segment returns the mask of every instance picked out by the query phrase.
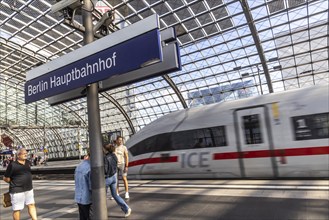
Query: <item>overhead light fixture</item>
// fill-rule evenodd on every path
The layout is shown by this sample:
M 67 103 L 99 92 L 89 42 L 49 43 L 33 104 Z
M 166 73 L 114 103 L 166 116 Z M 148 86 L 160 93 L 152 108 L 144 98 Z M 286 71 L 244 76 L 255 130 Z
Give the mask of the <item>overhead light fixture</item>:
M 268 62 L 271 62 L 279 60 L 278 59 L 278 57 L 276 57 L 268 59 Z
M 310 73 L 314 70 L 307 70 L 302 72 L 301 71 L 300 75 Z
M 282 66 L 280 65 L 276 66 L 274 66 L 273 69 L 276 70 L 282 69 Z
M 242 67 L 240 66 L 233 68 L 234 71 L 240 70 Z

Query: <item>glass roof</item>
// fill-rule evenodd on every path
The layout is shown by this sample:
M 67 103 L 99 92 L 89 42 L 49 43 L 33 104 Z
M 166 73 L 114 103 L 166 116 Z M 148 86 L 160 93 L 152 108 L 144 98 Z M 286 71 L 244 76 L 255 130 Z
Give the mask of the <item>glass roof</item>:
M 161 31 L 170 27 L 175 27 L 181 56 L 183 70 L 107 91 L 99 94 L 102 132 L 121 131 L 127 138 L 152 121 L 164 115 L 177 110 L 285 90 L 319 84 L 329 84 L 328 33 L 328 0 L 165 0 L 104 0 L 94 2 L 93 18 L 95 22 L 108 10 L 114 10 L 116 20 L 105 29 L 105 33 L 109 34 L 156 13 L 160 18 Z M 15 146 L 22 145 L 32 148 L 47 146 L 60 147 L 57 152 L 63 152 L 67 148 L 74 148 L 75 143 L 88 141 L 88 133 L 86 127 L 88 123 L 86 99 L 82 98 L 51 107 L 45 99 L 28 105 L 24 104 L 24 84 L 27 71 L 73 51 L 83 46 L 82 18 L 79 13 L 74 14 L 61 12 L 51 13 L 51 5 L 55 4 L 56 0 L 1 0 L 0 5 L 0 134 L 12 138 Z M 104 29 L 95 34 L 98 38 L 104 35 Z

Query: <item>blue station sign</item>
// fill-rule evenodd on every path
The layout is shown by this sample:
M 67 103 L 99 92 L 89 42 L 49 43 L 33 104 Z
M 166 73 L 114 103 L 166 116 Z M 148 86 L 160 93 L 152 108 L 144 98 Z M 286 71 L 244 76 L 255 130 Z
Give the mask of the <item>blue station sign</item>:
M 25 102 L 26 104 L 59 94 L 109 78 L 113 76 L 123 74 L 140 68 L 150 63 L 161 62 L 162 60 L 162 51 L 160 41 L 160 34 L 158 29 L 155 29 L 148 32 L 111 47 L 105 49 L 96 53 L 83 58 L 79 60 L 61 67 L 50 72 L 27 81 L 25 84 Z

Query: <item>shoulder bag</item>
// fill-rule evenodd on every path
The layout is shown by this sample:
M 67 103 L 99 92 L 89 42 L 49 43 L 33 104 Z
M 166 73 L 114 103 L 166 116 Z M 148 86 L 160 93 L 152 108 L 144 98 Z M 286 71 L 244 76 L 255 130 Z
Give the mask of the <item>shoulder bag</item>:
M 3 194 L 2 197 L 2 201 L 3 207 L 6 207 L 4 208 L 12 206 L 10 193 L 8 192 L 7 192 Z

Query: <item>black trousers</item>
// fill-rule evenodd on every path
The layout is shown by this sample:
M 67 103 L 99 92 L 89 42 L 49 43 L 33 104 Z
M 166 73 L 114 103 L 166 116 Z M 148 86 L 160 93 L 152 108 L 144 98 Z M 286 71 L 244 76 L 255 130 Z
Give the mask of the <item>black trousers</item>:
M 86 205 L 80 204 L 78 202 L 79 212 L 79 219 L 82 220 L 91 220 L 90 216 L 90 212 L 91 204 Z

